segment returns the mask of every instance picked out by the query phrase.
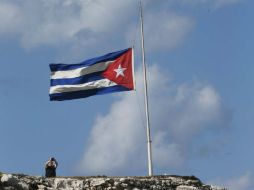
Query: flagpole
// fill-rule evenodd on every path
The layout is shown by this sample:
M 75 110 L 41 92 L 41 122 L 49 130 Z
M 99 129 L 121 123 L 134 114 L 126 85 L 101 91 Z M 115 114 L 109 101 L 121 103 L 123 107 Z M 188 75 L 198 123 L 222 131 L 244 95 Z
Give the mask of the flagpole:
M 140 0 L 140 15 L 141 31 L 142 57 L 143 72 L 144 82 L 144 88 L 145 94 L 144 92 L 145 103 L 146 121 L 146 126 L 147 144 L 148 162 L 148 175 L 151 176 L 153 175 L 152 156 L 151 144 L 150 129 L 150 120 L 149 115 L 148 98 L 147 81 L 146 67 L 145 60 L 145 53 L 144 40 L 143 23 L 143 19 L 142 4 L 142 0 Z

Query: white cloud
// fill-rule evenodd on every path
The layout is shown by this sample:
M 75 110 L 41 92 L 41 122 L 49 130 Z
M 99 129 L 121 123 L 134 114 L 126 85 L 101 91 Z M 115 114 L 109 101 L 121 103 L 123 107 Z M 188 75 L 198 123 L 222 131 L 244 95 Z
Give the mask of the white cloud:
M 158 170 L 163 168 L 167 173 L 167 168 L 173 168 L 181 167 L 184 163 L 193 139 L 207 129 L 212 128 L 215 130 L 219 130 L 220 125 L 228 122 L 227 114 L 222 105 L 220 97 L 213 87 L 196 83 L 190 84 L 184 84 L 179 86 L 175 86 L 169 81 L 168 76 L 155 66 L 149 68 L 149 93 L 152 129 L 151 130 L 153 145 L 154 164 Z M 122 173 L 129 173 L 136 174 L 146 170 L 146 139 L 144 125 L 145 121 L 144 117 L 144 113 L 139 113 L 143 108 L 141 93 L 142 85 L 141 81 L 142 75 L 140 71 L 136 74 L 138 83 L 137 86 L 137 92 L 124 93 L 120 95 L 118 100 L 114 102 L 109 111 L 106 115 L 98 117 L 95 122 L 82 160 L 79 167 L 81 173 L 92 174 L 118 175 Z M 141 100 L 138 104 L 137 99 Z
M 22 18 L 22 14 L 19 9 L 16 5 L 4 2 L 0 2 L 0 21 L 1 19 L 0 26 L 0 34 L 13 33 L 15 33 L 18 29 L 20 26 L 23 19 Z
M 63 44 L 70 43 L 78 43 L 80 36 L 85 34 L 86 38 L 89 38 L 88 43 L 93 42 L 100 35 L 104 35 L 113 31 L 118 31 L 127 19 L 129 19 L 132 14 L 133 6 L 135 6 L 134 1 L 114 0 L 103 1 L 101 0 L 88 0 L 84 1 L 80 0 L 75 1 L 67 0 L 61 0 L 51 1 L 43 0 L 35 1 L 25 0 L 21 2 L 17 0 L 15 1 L 7 1 L 1 2 L 0 11 L 0 19 L 5 22 L 0 23 L 0 33 L 10 34 L 10 33 L 20 34 L 23 46 L 30 48 L 45 44 L 62 46 Z
M 191 18 L 183 16 L 179 16 L 175 14 L 171 13 L 163 12 L 156 12 L 152 14 L 147 14 L 144 20 L 145 41 L 147 49 L 150 50 L 156 50 L 171 49 L 176 47 L 180 45 L 184 40 L 187 35 L 191 30 L 194 24 L 194 22 Z
M 48 45 L 64 49 L 69 51 L 73 54 L 80 54 L 84 55 L 84 49 L 87 51 L 93 50 L 100 51 L 105 46 L 109 49 L 114 49 L 125 46 L 132 46 L 135 38 L 139 38 L 136 31 L 139 30 L 139 23 L 138 2 L 134 0 L 106 0 L 108 1 L 100 0 L 57 0 L 53 1 L 43 0 L 34 1 L 26 0 L 15 0 L 11 1 L 3 0 L 0 3 L 0 35 L 19 37 L 23 47 L 28 48 L 38 47 L 42 45 Z M 178 1 L 171 1 L 163 2 L 145 1 L 144 6 L 144 16 L 146 44 L 147 49 L 154 50 L 172 49 L 183 43 L 187 35 L 194 26 L 194 20 L 188 16 L 178 15 L 170 6 Z M 198 4 L 211 5 L 215 7 L 219 7 L 240 2 L 242 0 L 182 0 L 182 2 L 189 4 Z
M 234 190 L 249 190 L 254 188 L 254 184 L 253 181 L 254 179 L 251 173 L 250 172 L 246 172 L 244 175 L 238 177 L 234 177 L 227 179 L 218 178 L 208 183 L 213 184 L 215 184 L 221 187 L 226 187 L 227 189 Z
M 88 0 L 84 1 L 80 0 L 75 1 L 67 0 L 59 0 L 51 1 L 43 0 L 33 1 L 27 0 L 17 1 L 4 1 L 0 3 L 0 18 L 3 22 L 0 23 L 0 34 L 19 36 L 23 47 L 28 48 L 32 48 L 44 45 L 56 46 L 60 48 L 67 47 L 73 52 L 77 52 L 84 53 L 84 49 L 89 50 L 96 47 L 97 51 L 106 44 L 107 48 L 120 46 L 120 47 L 133 45 L 133 39 L 136 38 L 135 31 L 139 30 L 139 23 L 138 2 L 134 0 L 127 1 L 123 0 Z M 193 25 L 193 21 L 189 18 L 164 11 L 153 11 L 153 6 L 148 6 L 145 12 L 145 30 L 147 47 L 154 50 L 157 49 L 173 48 L 181 44 Z M 126 37 L 127 41 L 122 40 Z
M 236 4 L 244 0 L 216 0 L 214 3 L 215 7 L 222 7 L 227 5 Z
M 215 8 L 222 8 L 222 7 L 230 5 L 239 3 L 244 0 L 190 0 L 192 1 L 188 0 L 182 0 L 183 3 L 186 4 L 200 5 L 200 4 L 212 6 Z

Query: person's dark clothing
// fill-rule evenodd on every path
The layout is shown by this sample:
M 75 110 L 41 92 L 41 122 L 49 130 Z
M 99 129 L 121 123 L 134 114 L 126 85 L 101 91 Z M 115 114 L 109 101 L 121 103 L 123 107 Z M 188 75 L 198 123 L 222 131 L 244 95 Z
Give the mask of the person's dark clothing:
M 45 177 L 56 177 L 56 169 L 58 165 L 57 161 L 53 158 L 50 158 L 50 160 L 46 162 L 45 167 Z
M 45 176 L 48 177 L 56 177 L 56 168 L 50 166 L 46 168 L 45 169 Z

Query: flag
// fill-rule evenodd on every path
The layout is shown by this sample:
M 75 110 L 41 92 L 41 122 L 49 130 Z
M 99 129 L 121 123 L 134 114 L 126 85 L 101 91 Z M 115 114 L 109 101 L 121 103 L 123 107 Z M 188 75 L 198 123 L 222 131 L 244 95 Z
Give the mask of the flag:
M 50 64 L 51 75 L 50 82 L 50 90 L 49 95 L 51 101 L 59 101 L 89 97 L 89 96 L 109 93 L 123 91 L 129 91 L 134 89 L 134 80 L 133 51 L 132 47 L 127 49 L 111 53 L 101 56 L 90 59 L 77 64 Z

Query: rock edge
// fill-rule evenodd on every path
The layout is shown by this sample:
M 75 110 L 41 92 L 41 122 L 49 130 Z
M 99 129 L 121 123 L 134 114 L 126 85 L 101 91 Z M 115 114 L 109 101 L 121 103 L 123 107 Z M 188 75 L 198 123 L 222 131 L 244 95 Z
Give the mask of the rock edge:
M 80 177 L 65 177 L 47 178 L 40 176 L 30 176 L 22 174 L 1 174 L 0 186 L 0 190 L 58 190 L 56 189 L 63 190 L 225 190 L 227 189 L 204 184 L 197 178 L 194 176 L 179 176 L 169 175 L 146 177 L 112 177 L 102 176 Z

